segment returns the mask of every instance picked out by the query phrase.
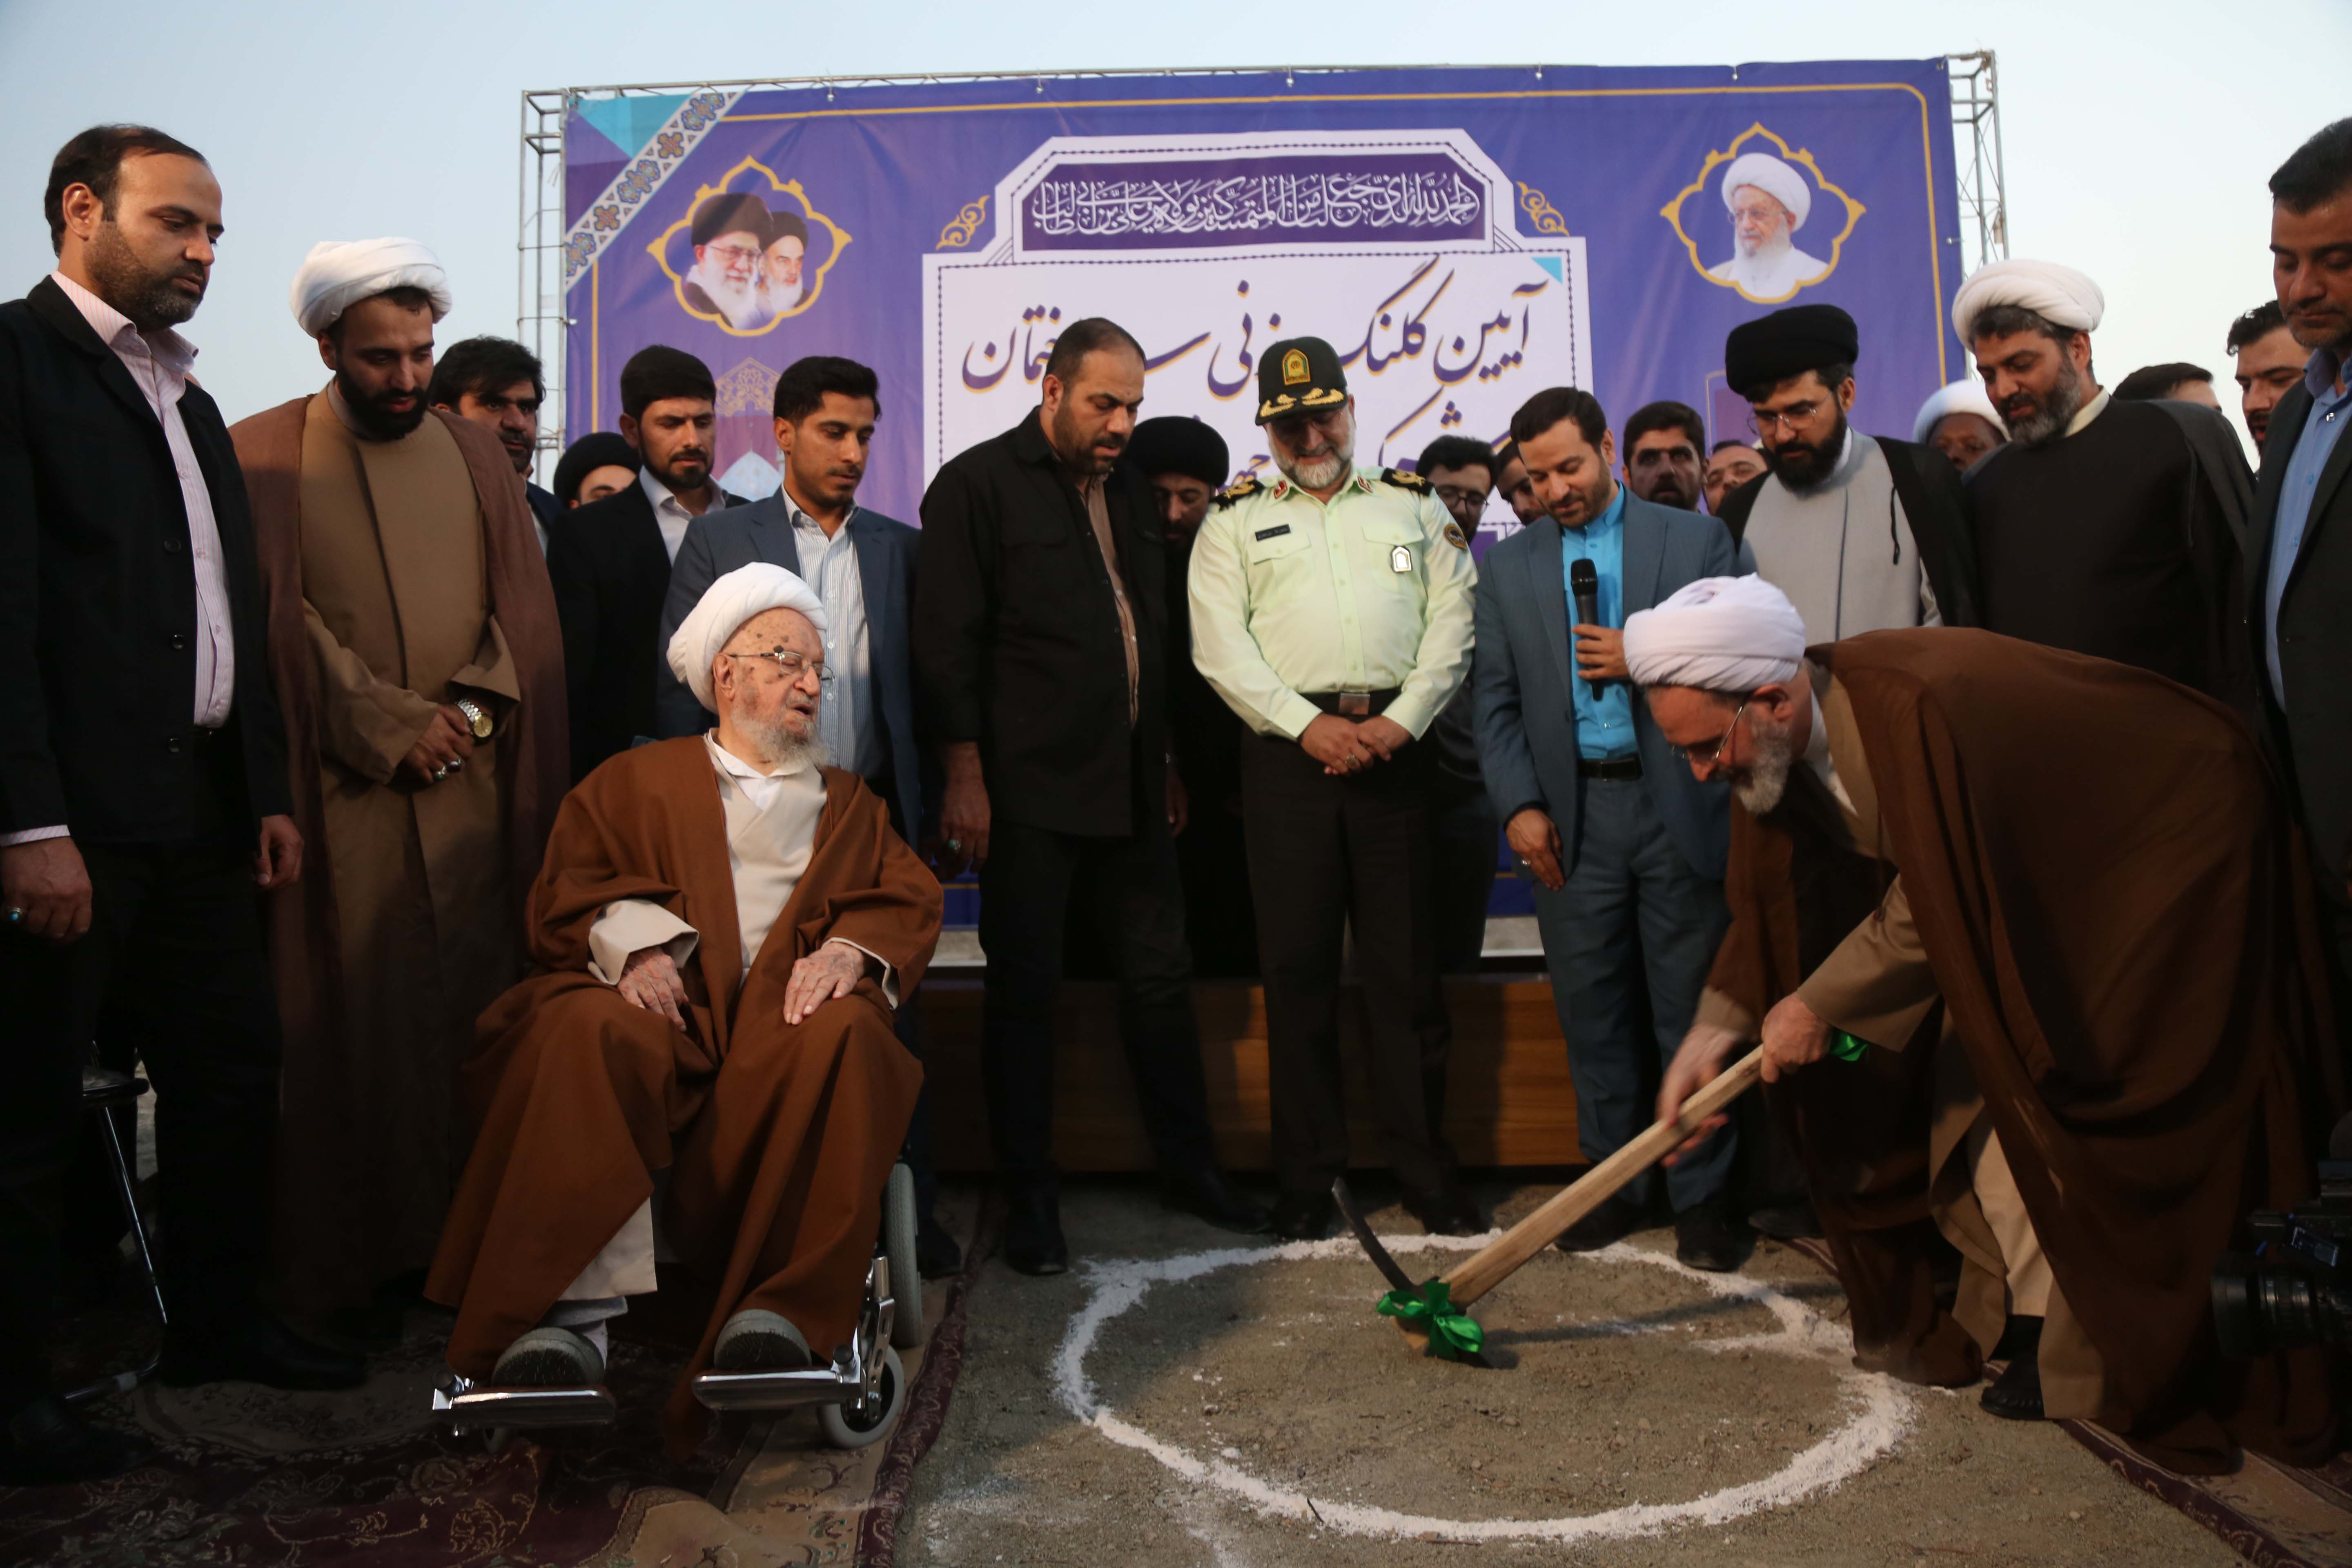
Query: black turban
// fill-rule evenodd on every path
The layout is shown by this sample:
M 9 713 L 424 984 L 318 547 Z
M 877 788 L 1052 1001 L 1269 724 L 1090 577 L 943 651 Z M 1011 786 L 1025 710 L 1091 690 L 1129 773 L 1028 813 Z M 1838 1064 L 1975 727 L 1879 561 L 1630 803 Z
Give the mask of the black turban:
M 554 470 L 552 489 L 559 501 L 567 506 L 578 499 L 580 490 L 588 475 L 603 466 L 621 466 L 635 473 L 640 468 L 640 458 L 635 449 L 619 434 L 608 431 L 591 433 L 568 446 Z
M 1197 479 L 1213 489 L 1222 488 L 1230 477 L 1229 454 L 1224 439 L 1206 423 L 1192 416 L 1162 416 L 1143 421 L 1136 426 L 1126 449 L 1129 458 L 1145 477 L 1173 472 Z
M 1742 396 L 1762 395 L 1778 382 L 1830 365 L 1852 365 L 1859 354 L 1858 327 L 1848 312 L 1830 304 L 1811 304 L 1785 308 L 1732 329 L 1726 344 L 1726 372 L 1728 387 Z
M 769 211 L 761 198 L 746 193 L 720 194 L 705 201 L 693 217 L 690 231 L 692 243 L 697 246 L 708 245 L 724 234 L 744 231 L 761 237 L 763 245 L 769 229 Z
M 787 212 L 773 214 L 764 233 L 766 244 L 770 246 L 785 237 L 800 238 L 805 246 L 810 237 L 807 223 L 797 215 Z

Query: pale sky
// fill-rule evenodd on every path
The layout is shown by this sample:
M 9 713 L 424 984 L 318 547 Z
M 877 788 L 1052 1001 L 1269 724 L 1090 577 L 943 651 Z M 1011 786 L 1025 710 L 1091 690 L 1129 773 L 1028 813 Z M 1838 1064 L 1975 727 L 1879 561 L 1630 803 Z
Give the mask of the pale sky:
M 457 304 L 440 338 L 516 331 L 520 93 L 526 89 L 772 77 L 1299 64 L 1713 64 L 1830 58 L 1914 58 L 1990 47 L 1998 53 L 2011 255 L 2063 260 L 2093 275 L 2109 301 L 2094 349 L 2105 382 L 2153 361 L 2188 360 L 2213 370 L 2236 419 L 2223 335 L 2232 316 L 2269 296 L 2266 177 L 2300 140 L 2351 108 L 2352 5 L 2344 0 L 2274 0 L 2257 5 L 2168 0 L 1948 4 L 1591 4 L 1584 0 L 1529 4 L 1206 0 L 1149 7 L 1034 0 L 1005 6 L 900 0 L 824 5 L 410 0 L 395 5 L 218 0 L 204 5 L 0 0 L 0 298 L 28 289 L 53 264 L 38 207 L 50 156 L 68 135 L 100 120 L 157 124 L 205 152 L 224 184 L 227 229 L 207 301 L 187 331 L 203 351 L 197 372 L 232 420 L 323 384 L 324 373 L 285 304 L 291 273 L 315 240 L 400 234 L 431 244 L 451 272 Z

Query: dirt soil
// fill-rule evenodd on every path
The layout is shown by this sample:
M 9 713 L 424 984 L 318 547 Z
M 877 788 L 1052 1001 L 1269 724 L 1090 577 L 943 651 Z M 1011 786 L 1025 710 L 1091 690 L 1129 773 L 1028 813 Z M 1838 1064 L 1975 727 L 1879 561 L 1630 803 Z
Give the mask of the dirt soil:
M 1489 1556 L 1534 1564 L 2103 1564 L 2231 1565 L 2241 1559 L 2209 1532 L 2112 1475 L 2053 1426 L 1997 1421 L 1979 1409 L 1975 1391 L 1917 1390 L 1852 1371 L 1842 1295 L 1807 1258 L 1766 1241 L 1738 1277 L 1702 1277 L 1674 1264 L 1668 1230 L 1589 1258 L 1546 1252 L 1476 1307 L 1496 1366 L 1486 1371 L 1416 1357 L 1371 1305 L 1385 1287 L 1349 1241 L 1275 1249 L 1161 1211 L 1148 1185 L 1090 1180 L 1065 1192 L 1064 1221 L 1078 1267 L 1056 1279 L 1026 1279 L 994 1261 L 971 1298 L 966 1363 L 941 1439 L 921 1465 L 898 1540 L 901 1564 L 1454 1564 Z M 1423 1242 L 1412 1218 L 1391 1206 L 1374 1216 L 1416 1279 L 1442 1270 L 1462 1249 Z M 1554 1189 L 1486 1190 L 1507 1223 Z

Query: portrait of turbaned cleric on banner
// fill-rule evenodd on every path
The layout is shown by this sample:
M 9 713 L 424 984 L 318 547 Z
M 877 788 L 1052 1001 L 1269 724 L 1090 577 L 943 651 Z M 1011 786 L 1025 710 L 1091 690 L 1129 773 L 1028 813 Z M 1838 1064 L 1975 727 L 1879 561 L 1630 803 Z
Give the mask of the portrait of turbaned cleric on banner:
M 671 279 L 677 304 L 688 314 L 738 336 L 758 336 L 815 305 L 827 274 L 853 237 L 817 208 L 799 180 L 785 181 L 757 160 L 748 159 L 729 171 L 719 185 L 701 189 L 687 216 L 653 240 L 647 249 Z
M 1710 153 L 1697 177 L 1660 211 L 1681 238 L 1695 268 L 1709 281 L 1760 304 L 1784 301 L 1834 273 L 1844 244 L 1867 208 L 1825 177 L 1811 152 L 1794 148 L 1759 122 L 1737 138 L 1727 149 Z

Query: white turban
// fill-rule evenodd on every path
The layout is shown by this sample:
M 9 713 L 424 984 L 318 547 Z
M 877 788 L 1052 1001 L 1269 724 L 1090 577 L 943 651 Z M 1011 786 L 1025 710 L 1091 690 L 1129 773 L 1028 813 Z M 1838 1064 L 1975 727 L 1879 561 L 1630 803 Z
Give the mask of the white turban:
M 826 615 L 817 593 L 798 575 L 772 563 L 754 563 L 725 574 L 713 582 L 671 638 L 667 658 L 672 673 L 688 687 L 704 708 L 716 712 L 711 670 L 716 658 L 747 621 L 771 609 L 786 608 L 801 612 L 822 633 L 826 627 Z
M 1702 578 L 1685 586 L 1655 608 L 1630 616 L 1623 629 L 1623 649 L 1632 679 L 1640 686 L 1684 686 L 1742 694 L 1796 676 L 1808 644 L 1803 620 L 1784 594 L 1759 576 Z
M 1732 206 L 1736 188 L 1751 185 L 1775 197 L 1791 214 L 1790 232 L 1801 227 L 1809 215 L 1812 198 L 1810 185 L 1794 167 L 1772 154 L 1748 152 L 1732 160 L 1721 185 L 1721 196 L 1727 210 Z
M 446 316 L 454 304 L 446 272 L 432 251 L 415 240 L 386 237 L 362 241 L 321 241 L 312 248 L 299 269 L 290 288 L 289 305 L 303 331 L 315 337 L 323 332 L 354 303 L 397 288 L 416 288 L 427 293 L 436 322 Z
M 2084 273 L 2056 263 L 2026 259 L 2009 259 L 1987 264 L 1969 276 L 1958 290 L 1952 310 L 1952 324 L 1964 343 L 1973 343 L 1973 322 L 1983 310 L 1998 305 L 2016 305 L 2033 311 L 2063 329 L 2095 331 L 2104 313 L 2104 293 Z
M 2005 436 L 2007 426 L 1978 379 L 1962 379 L 1940 388 L 1923 404 L 1916 418 L 1914 441 L 1920 444 L 1928 441 L 1937 424 L 1951 414 L 1973 414 L 1984 419 Z

